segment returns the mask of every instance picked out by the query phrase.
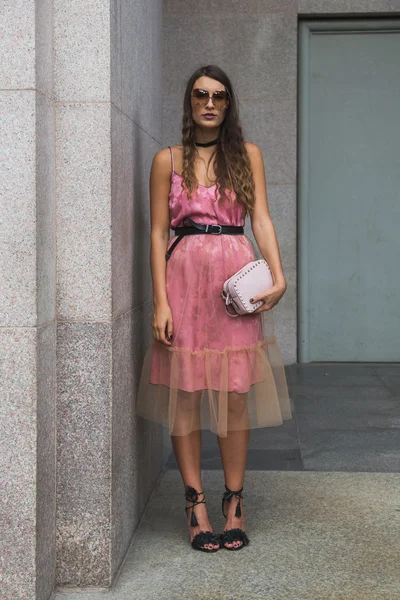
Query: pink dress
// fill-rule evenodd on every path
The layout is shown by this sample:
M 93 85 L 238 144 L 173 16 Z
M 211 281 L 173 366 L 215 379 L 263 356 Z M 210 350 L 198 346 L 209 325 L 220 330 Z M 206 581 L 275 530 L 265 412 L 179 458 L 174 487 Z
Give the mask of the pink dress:
M 196 429 L 209 429 L 224 438 L 229 431 L 279 425 L 292 416 L 283 360 L 274 334 L 273 309 L 262 313 L 231 318 L 226 312 L 221 292 L 224 281 L 251 260 L 258 258 L 252 242 L 245 234 L 199 235 L 185 235 L 175 248 L 166 264 L 166 289 L 173 320 L 173 338 L 171 346 L 166 346 L 153 338 L 145 354 L 137 398 L 137 413 L 141 416 L 167 426 L 171 435 L 185 435 Z M 172 165 L 171 184 L 169 196 L 170 228 L 182 226 L 184 218 L 190 217 L 197 223 L 245 226 L 245 208 L 237 202 L 235 193 L 231 192 L 232 203 L 228 199 L 221 207 L 216 184 L 210 187 L 200 186 L 189 202 L 186 191 L 182 189 L 183 177 L 174 170 L 174 158 L 170 147 Z M 168 249 L 175 240 L 175 236 L 168 242 Z

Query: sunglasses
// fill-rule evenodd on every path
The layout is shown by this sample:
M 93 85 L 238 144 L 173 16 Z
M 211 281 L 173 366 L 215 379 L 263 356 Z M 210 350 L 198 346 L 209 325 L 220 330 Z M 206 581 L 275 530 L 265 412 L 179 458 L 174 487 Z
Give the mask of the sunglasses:
M 192 101 L 194 105 L 203 106 L 207 105 L 210 97 L 212 98 L 212 101 L 216 109 L 220 109 L 225 108 L 229 105 L 229 94 L 223 90 L 214 92 L 211 96 L 207 90 L 200 88 L 194 88 L 191 93 Z

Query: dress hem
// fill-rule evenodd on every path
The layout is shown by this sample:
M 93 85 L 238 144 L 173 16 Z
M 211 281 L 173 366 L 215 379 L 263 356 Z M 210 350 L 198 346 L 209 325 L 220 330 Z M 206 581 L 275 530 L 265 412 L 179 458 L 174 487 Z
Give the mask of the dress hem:
M 193 355 L 201 356 L 205 354 L 224 354 L 227 352 L 234 352 L 251 350 L 255 350 L 264 346 L 268 344 L 273 344 L 277 343 L 277 339 L 275 335 L 274 337 L 267 339 L 260 340 L 254 344 L 245 346 L 225 346 L 222 350 L 210 348 L 205 348 L 201 350 L 193 350 L 189 348 L 181 347 L 166 346 L 160 342 L 163 346 L 166 351 L 171 352 L 188 354 Z

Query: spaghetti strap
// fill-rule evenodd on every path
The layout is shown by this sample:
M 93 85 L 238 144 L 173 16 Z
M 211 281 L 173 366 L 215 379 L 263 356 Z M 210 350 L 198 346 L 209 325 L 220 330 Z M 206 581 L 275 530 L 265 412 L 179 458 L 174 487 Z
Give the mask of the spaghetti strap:
M 174 160 L 172 148 L 171 146 L 168 146 L 170 150 L 171 156 L 172 171 L 174 171 Z

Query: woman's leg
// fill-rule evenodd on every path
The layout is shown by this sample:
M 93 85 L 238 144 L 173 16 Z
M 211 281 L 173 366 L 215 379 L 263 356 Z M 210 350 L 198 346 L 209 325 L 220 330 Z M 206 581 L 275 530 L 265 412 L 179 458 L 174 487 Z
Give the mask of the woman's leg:
M 247 395 L 243 394 L 229 393 L 228 404 L 228 433 L 227 437 L 217 437 L 220 450 L 224 473 L 226 486 L 231 490 L 239 490 L 243 487 L 247 457 L 250 432 L 248 426 Z M 243 500 L 234 496 L 230 502 L 225 501 L 225 514 L 228 514 L 224 530 L 239 528 L 245 531 L 245 520 L 243 514 Z M 240 502 L 242 517 L 236 517 L 235 513 L 238 502 Z M 232 543 L 225 543 L 229 547 L 236 547 L 242 544 L 239 540 Z M 231 427 L 238 428 L 238 430 L 229 430 Z
M 201 431 L 200 428 L 191 432 L 186 435 L 171 435 L 173 448 L 182 478 L 184 486 L 188 485 L 194 488 L 199 492 L 203 491 L 201 477 Z M 200 408 L 201 392 L 196 394 L 186 395 L 179 398 L 177 404 L 178 407 L 175 421 L 176 431 L 185 431 L 185 427 L 193 427 L 195 422 L 199 423 L 199 412 Z M 201 531 L 213 531 L 210 524 L 205 503 L 200 503 L 193 508 L 198 522 L 198 527 L 189 527 L 191 541 Z M 205 544 L 205 547 L 212 548 L 219 548 L 218 544 Z M 191 510 L 188 513 L 188 524 L 190 524 Z M 187 507 L 192 505 L 191 501 L 186 501 Z M 200 495 L 198 500 L 202 500 L 206 496 Z M 190 414 L 194 409 L 197 415 Z

